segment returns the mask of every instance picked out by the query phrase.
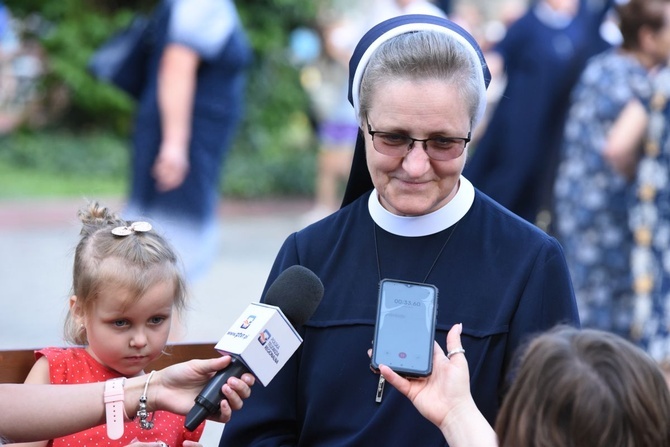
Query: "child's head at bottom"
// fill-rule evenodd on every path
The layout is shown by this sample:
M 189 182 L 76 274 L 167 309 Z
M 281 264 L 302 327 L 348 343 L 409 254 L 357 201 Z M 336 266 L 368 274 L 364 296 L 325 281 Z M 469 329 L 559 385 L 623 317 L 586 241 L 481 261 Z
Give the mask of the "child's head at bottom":
M 107 209 L 94 202 L 78 212 L 82 225 L 79 242 L 76 248 L 73 272 L 73 289 L 65 325 L 65 338 L 71 343 L 87 346 L 87 351 L 101 364 L 126 376 L 132 376 L 142 373 L 145 366 L 161 354 L 169 336 L 173 311 L 180 312 L 184 311 L 186 296 L 185 283 L 177 256 L 167 241 L 153 230 L 149 223 L 125 221 Z

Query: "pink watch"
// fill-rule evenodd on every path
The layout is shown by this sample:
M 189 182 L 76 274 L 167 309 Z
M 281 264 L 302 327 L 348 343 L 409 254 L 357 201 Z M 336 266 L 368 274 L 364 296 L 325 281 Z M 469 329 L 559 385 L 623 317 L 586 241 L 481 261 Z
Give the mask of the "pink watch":
M 125 378 L 117 378 L 106 381 L 104 393 L 104 400 L 106 412 L 106 416 L 107 434 L 110 439 L 115 440 L 121 438 L 124 432 L 124 416 L 125 412 L 124 403 L 124 388 Z

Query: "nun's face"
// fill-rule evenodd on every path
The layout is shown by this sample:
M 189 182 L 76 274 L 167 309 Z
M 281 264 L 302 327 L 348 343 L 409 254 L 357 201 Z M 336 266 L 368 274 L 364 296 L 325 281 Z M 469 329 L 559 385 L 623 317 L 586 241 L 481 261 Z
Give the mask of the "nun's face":
M 365 122 L 363 132 L 366 137 L 366 153 L 368 169 L 375 187 L 379 193 L 382 206 L 393 214 L 404 216 L 415 216 L 427 214 L 440 208 L 451 200 L 458 190 L 459 180 L 467 155 L 467 149 L 455 159 L 440 161 L 429 158 L 421 142 L 414 142 L 411 150 L 403 156 L 388 156 L 376 151 Z M 395 80 L 377 88 L 372 98 L 368 121 L 373 131 L 388 132 L 410 136 L 416 139 L 425 139 L 437 137 L 466 137 L 470 131 L 470 119 L 466 103 L 460 96 L 456 87 L 441 81 L 432 80 L 420 81 Z

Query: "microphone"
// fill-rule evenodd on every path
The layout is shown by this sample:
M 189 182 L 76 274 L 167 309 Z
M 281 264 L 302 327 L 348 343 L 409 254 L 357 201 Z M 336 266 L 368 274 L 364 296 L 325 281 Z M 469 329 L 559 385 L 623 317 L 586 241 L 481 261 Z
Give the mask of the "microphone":
M 308 268 L 298 265 L 293 265 L 282 272 L 270 286 L 265 297 L 265 303 L 252 303 L 216 345 L 216 349 L 233 357 L 231 363 L 225 368 L 214 375 L 195 399 L 195 404 L 186 416 L 184 427 L 190 431 L 195 430 L 209 415 L 217 413 L 221 402 L 225 397 L 220 390 L 230 377 L 238 377 L 247 372 L 251 372 L 265 387 L 301 344 L 302 340 L 295 328 L 303 325 L 311 316 L 318 306 L 323 296 L 324 288 L 319 278 Z

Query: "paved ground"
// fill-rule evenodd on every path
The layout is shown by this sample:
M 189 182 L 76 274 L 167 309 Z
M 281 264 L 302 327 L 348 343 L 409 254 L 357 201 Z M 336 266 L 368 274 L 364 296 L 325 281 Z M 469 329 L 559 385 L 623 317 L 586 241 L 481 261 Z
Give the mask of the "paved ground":
M 23 349 L 62 345 L 61 331 L 71 284 L 71 273 L 74 247 L 78 240 L 79 223 L 76 218 L 76 211 L 84 204 L 83 200 L 55 200 L 34 202 L 0 202 L 0 295 L 2 302 L 0 310 L 0 349 Z M 192 300 L 184 332 L 178 338 L 182 341 L 217 341 L 250 302 L 258 300 L 276 252 L 287 235 L 303 226 L 302 215 L 311 207 L 308 201 L 267 201 L 263 202 L 224 202 L 220 211 L 222 238 L 217 261 L 206 276 L 191 286 Z M 220 424 L 210 424 L 203 439 L 204 447 L 217 446 L 221 428 Z M 118 209 L 118 200 L 101 200 L 106 205 Z

